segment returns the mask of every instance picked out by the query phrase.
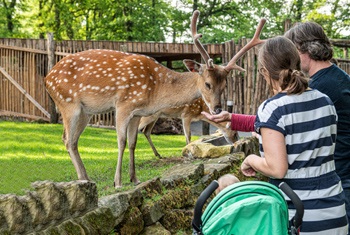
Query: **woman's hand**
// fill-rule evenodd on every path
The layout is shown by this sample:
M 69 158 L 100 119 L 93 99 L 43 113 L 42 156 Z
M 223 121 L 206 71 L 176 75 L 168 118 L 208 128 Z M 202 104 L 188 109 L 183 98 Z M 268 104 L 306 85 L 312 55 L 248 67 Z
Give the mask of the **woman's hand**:
M 275 178 L 280 179 L 284 178 L 288 170 L 288 157 L 286 149 L 285 139 L 284 135 L 280 132 L 275 130 L 264 127 L 260 129 L 262 141 L 264 152 L 264 158 L 254 154 L 248 155 L 244 160 L 241 165 L 241 170 L 244 175 L 249 176 L 255 176 L 257 171 L 262 174 L 266 176 Z
M 256 175 L 256 171 L 252 168 L 248 162 L 249 161 L 248 158 L 252 155 L 250 155 L 246 157 L 244 161 L 243 161 L 241 165 L 241 169 L 242 173 L 246 176 L 254 176 Z
M 203 112 L 200 113 L 205 116 L 208 119 L 212 121 L 217 123 L 220 122 L 224 122 L 231 121 L 231 115 L 230 113 L 226 111 L 222 111 L 221 113 L 217 114 L 215 114 L 213 115 L 203 111 Z

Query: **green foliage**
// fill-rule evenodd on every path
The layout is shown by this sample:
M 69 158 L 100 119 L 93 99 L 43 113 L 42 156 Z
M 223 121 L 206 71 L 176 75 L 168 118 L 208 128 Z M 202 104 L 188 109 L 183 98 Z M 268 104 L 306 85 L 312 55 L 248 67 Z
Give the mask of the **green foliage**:
M 77 176 L 72 163 L 61 139 L 63 127 L 58 124 L 48 124 L 28 123 L 0 121 L 0 194 L 10 193 L 23 194 L 30 189 L 30 184 L 35 181 L 51 180 L 57 182 L 63 182 L 77 180 Z M 113 186 L 113 181 L 116 167 L 118 152 L 115 130 L 93 128 L 87 127 L 79 141 L 79 151 L 90 178 L 97 183 L 98 190 L 100 195 L 105 195 L 116 191 Z M 185 138 L 181 135 L 172 135 L 152 136 L 153 142 L 165 159 L 161 160 L 154 156 L 152 151 L 145 137 L 140 133 L 138 140 L 136 150 L 136 171 L 139 179 L 143 182 L 162 175 L 160 174 L 173 165 L 172 160 L 181 156 L 181 151 L 185 144 Z M 124 154 L 122 172 L 123 186 L 122 191 L 133 187 L 133 184 L 129 182 L 128 167 L 129 160 L 128 155 L 129 153 L 127 149 Z
M 236 1 L 226 0 L 220 1 L 212 0 L 101 0 L 2 0 L 0 4 L 0 37 L 13 37 L 44 38 L 48 32 L 53 32 L 56 40 L 73 39 L 78 40 L 97 40 L 179 42 L 186 42 L 191 41 L 189 25 L 193 10 L 198 9 L 201 13 L 198 25 L 198 31 L 203 34 L 202 43 L 221 43 L 233 39 L 237 40 L 243 37 L 252 37 L 260 18 L 265 17 L 267 21 L 262 37 L 264 38 L 284 34 L 285 20 L 293 22 L 312 20 L 320 23 L 325 29 L 330 38 L 349 38 L 350 26 L 350 0 L 244 0 Z

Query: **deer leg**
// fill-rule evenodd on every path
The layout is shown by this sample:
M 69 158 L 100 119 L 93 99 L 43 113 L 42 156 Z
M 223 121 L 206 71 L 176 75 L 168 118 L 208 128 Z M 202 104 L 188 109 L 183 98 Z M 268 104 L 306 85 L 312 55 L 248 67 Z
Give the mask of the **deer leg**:
M 182 123 L 184 132 L 186 139 L 186 144 L 189 144 L 191 141 L 191 132 L 190 128 L 191 122 L 192 121 L 191 118 L 185 117 L 182 118 Z
M 62 140 L 65 145 L 66 145 L 66 138 L 67 140 L 66 135 L 65 125 L 64 124 L 64 128 L 62 136 Z
M 128 126 L 128 141 L 130 157 L 129 166 L 130 182 L 132 182 L 136 185 L 140 183 L 141 182 L 137 179 L 135 169 L 135 150 L 137 141 L 138 127 L 141 117 L 133 117 L 130 121 L 129 125 Z
M 144 117 L 141 118 L 138 130 L 143 132 L 151 147 L 154 153 L 154 155 L 158 157 L 159 158 L 161 158 L 160 154 L 159 154 L 154 145 L 151 139 L 151 134 L 154 127 L 159 117 L 159 113 L 157 113 L 150 116 Z
M 151 138 L 151 133 L 153 128 L 157 121 L 157 119 L 155 120 L 144 127 L 143 132 L 149 143 L 155 155 L 156 156 L 161 159 L 162 158 L 158 151 L 156 149 Z
M 114 188 L 118 188 L 122 187 L 122 179 L 121 175 L 122 171 L 122 162 L 123 154 L 125 149 L 127 136 L 127 129 L 130 118 L 117 110 L 116 109 L 115 115 L 116 113 L 116 128 L 118 143 L 118 158 L 115 176 L 114 179 Z M 129 112 L 124 112 L 127 113 Z
M 63 140 L 65 144 L 67 150 L 69 154 L 78 176 L 78 180 L 89 180 L 87 173 L 78 151 L 78 141 L 81 134 L 84 130 L 86 126 L 90 119 L 90 116 L 86 114 L 79 108 L 75 108 L 76 111 L 72 111 L 68 108 L 65 110 L 67 111 L 62 113 L 62 116 L 64 125 Z

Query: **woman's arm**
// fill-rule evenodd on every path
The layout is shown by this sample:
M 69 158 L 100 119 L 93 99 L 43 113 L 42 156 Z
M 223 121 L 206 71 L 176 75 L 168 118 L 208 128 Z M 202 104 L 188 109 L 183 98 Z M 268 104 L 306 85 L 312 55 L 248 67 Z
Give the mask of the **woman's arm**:
M 266 176 L 275 178 L 279 179 L 284 178 L 287 172 L 288 168 L 288 164 L 286 148 L 284 135 L 280 132 L 267 128 L 261 128 L 262 143 L 264 151 L 264 158 L 258 156 L 254 154 L 252 154 L 246 157 L 241 166 L 241 169 L 244 175 L 249 176 L 255 176 L 256 172 L 259 172 Z
M 208 119 L 214 122 L 222 122 L 226 121 L 226 122 L 230 121 L 231 123 L 231 130 L 246 132 L 250 132 L 254 131 L 254 125 L 256 117 L 255 115 L 248 115 L 240 114 L 230 113 L 226 111 L 222 111 L 222 112 L 218 114 L 212 115 L 206 112 L 202 112 L 202 116 L 203 115 Z
M 254 124 L 256 119 L 256 115 L 235 114 L 233 112 L 231 115 L 231 129 L 233 130 L 245 132 L 253 132 L 254 130 Z

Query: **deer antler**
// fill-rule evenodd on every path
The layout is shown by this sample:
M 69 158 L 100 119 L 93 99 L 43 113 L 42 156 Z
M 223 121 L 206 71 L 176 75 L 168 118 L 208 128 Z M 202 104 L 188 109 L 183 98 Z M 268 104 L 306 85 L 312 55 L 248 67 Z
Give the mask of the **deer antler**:
M 208 69 L 213 68 L 214 68 L 213 60 L 212 60 L 207 52 L 204 48 L 203 46 L 198 39 L 198 38 L 202 37 L 202 34 L 197 34 L 197 22 L 200 12 L 197 10 L 196 9 L 193 13 L 192 19 L 191 22 L 191 29 L 193 41 L 205 62 L 208 68 Z
M 241 67 L 236 64 L 237 60 L 245 53 L 251 48 L 265 41 L 259 38 L 263 27 L 266 22 L 266 19 L 262 18 L 264 19 L 261 19 L 259 24 L 254 35 L 254 36 L 251 41 L 244 46 L 228 63 L 225 67 L 224 69 L 228 72 L 234 69 L 244 72 L 245 70 Z

